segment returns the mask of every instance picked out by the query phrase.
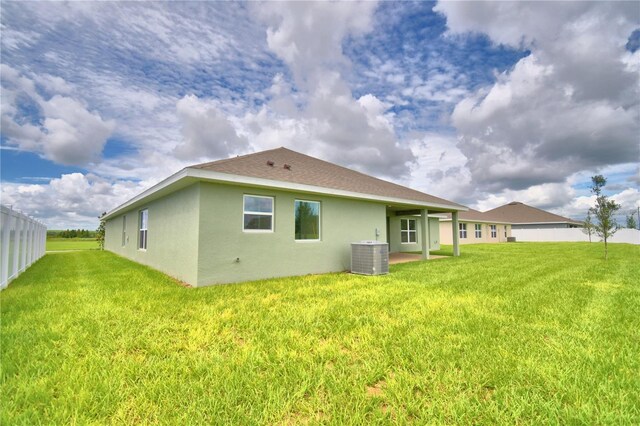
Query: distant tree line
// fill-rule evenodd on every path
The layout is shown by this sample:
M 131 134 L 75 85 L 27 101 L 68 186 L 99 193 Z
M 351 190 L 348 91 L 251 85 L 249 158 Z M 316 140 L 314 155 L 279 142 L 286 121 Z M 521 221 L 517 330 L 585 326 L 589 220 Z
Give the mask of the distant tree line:
M 69 229 L 65 230 L 47 230 L 47 238 L 96 238 L 96 231 L 89 230 L 85 229 Z

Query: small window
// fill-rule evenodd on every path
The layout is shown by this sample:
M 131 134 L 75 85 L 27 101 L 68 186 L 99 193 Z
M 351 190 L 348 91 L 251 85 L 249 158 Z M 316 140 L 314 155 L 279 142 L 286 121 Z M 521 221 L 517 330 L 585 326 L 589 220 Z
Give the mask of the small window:
M 416 225 L 417 221 L 414 219 L 401 219 L 401 243 L 405 244 L 416 243 L 417 241 L 417 231 Z
M 491 238 L 497 238 L 497 226 L 495 225 L 490 225 L 491 234 Z
M 243 230 L 253 232 L 273 232 L 274 201 L 274 197 L 264 196 L 244 195 L 243 208 Z
M 459 237 L 465 239 L 467 238 L 467 224 L 465 223 L 459 223 Z
M 295 240 L 298 241 L 306 240 L 311 241 L 316 240 L 320 240 L 320 202 L 300 200 L 295 200 L 294 206 L 295 212 Z
M 475 224 L 475 238 L 478 239 L 482 238 L 482 225 L 480 224 Z
M 504 225 L 504 237 L 507 238 L 507 227 L 508 226 Z
M 126 215 L 124 215 L 122 219 L 122 246 L 124 247 L 126 244 Z
M 147 250 L 148 221 L 148 210 L 147 209 L 139 211 L 139 243 L 138 248 L 142 250 Z

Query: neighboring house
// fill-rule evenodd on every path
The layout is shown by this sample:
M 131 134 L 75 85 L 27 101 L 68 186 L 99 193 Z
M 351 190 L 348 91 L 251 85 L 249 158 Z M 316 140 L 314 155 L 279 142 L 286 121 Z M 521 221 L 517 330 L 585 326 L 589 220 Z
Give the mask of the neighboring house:
M 500 220 L 488 213 L 470 209 L 468 211 L 459 213 L 459 218 L 458 231 L 460 244 L 490 243 L 507 242 L 507 237 L 511 237 L 511 223 Z M 452 244 L 452 221 L 451 214 L 447 214 L 444 218 L 440 219 L 440 239 L 442 244 Z
M 158 269 L 194 286 L 243 281 L 274 277 L 347 270 L 350 266 L 351 243 L 364 240 L 388 241 L 391 251 L 420 251 L 423 258 L 428 258 L 430 249 L 438 249 L 437 219 L 428 217 L 432 213 L 452 213 L 455 221 L 459 211 L 467 211 L 464 206 L 283 148 L 187 167 L 108 213 L 105 217 L 105 249 Z M 454 243 L 454 255 L 459 255 L 459 245 Z
M 512 223 L 512 230 L 523 229 L 542 229 L 565 228 L 575 228 L 582 227 L 584 223 L 564 217 L 518 202 L 512 202 L 485 212 L 495 218 L 502 221 Z

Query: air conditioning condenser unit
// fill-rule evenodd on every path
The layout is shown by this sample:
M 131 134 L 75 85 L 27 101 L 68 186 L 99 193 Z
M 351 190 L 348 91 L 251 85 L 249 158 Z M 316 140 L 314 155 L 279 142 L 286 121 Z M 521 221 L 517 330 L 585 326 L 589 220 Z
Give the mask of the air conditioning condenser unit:
M 383 242 L 375 241 L 362 241 L 351 244 L 351 273 L 370 275 L 380 275 L 389 273 L 389 261 L 388 244 Z

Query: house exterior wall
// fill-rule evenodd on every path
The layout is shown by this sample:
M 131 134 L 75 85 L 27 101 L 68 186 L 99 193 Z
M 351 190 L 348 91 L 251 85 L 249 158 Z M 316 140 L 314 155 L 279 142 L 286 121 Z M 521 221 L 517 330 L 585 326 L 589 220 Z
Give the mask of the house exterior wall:
M 350 266 L 351 243 L 363 240 L 373 240 L 386 241 L 386 205 L 379 203 L 334 197 L 295 193 L 286 191 L 201 182 L 200 187 L 198 259 L 198 286 L 235 282 L 285 276 L 290 276 L 348 270 Z M 244 194 L 274 197 L 274 232 L 243 232 L 243 198 Z M 320 225 L 320 241 L 295 241 L 294 204 L 295 199 L 321 202 Z M 379 233 L 376 239 L 376 228 Z
M 197 281 L 199 193 L 199 185 L 197 183 L 156 200 L 150 202 L 142 207 L 129 210 L 106 221 L 105 226 L 105 249 L 135 261 L 152 267 L 190 284 L 195 285 Z M 144 209 L 148 209 L 147 250 L 138 250 L 139 234 L 139 212 Z M 125 245 L 122 244 L 123 215 L 126 219 Z
M 570 225 L 566 223 L 543 223 L 539 224 L 515 224 L 511 226 L 514 230 L 516 229 L 561 229 L 578 228 L 578 225 Z
M 507 238 L 511 236 L 511 225 L 507 224 L 501 224 L 478 222 L 472 222 L 460 221 L 460 223 L 467 223 L 467 238 L 459 238 L 459 244 L 494 243 L 505 242 L 508 240 L 505 236 L 505 226 Z M 452 221 L 440 221 L 440 239 L 442 244 L 450 245 L 453 244 L 452 239 Z M 482 225 L 482 238 L 475 238 L 475 225 L 479 223 Z M 496 225 L 497 229 L 497 238 L 491 238 L 491 234 L 490 225 Z
M 389 253 L 402 252 L 422 252 L 421 239 L 421 220 L 419 216 L 389 216 Z M 412 219 L 416 220 L 416 243 L 401 243 L 401 219 Z M 429 250 L 438 250 L 440 247 L 440 237 L 439 218 L 429 218 L 430 241 Z

